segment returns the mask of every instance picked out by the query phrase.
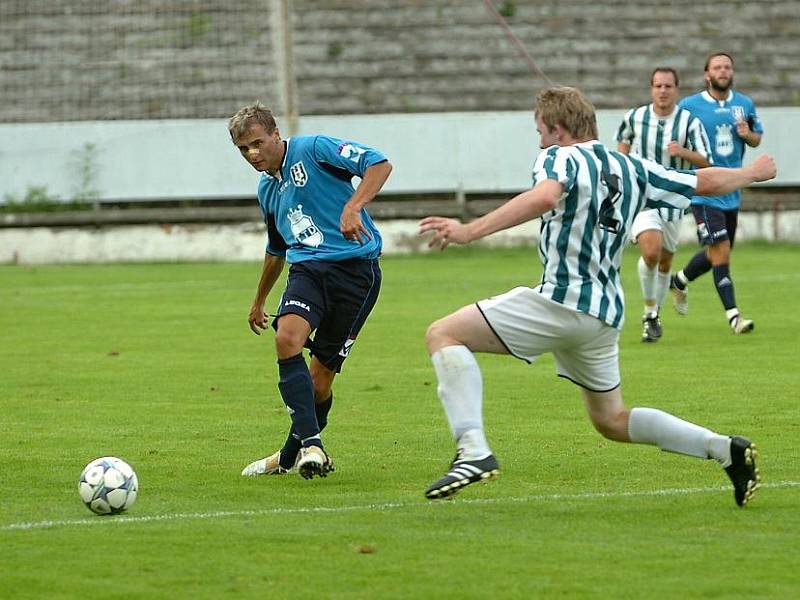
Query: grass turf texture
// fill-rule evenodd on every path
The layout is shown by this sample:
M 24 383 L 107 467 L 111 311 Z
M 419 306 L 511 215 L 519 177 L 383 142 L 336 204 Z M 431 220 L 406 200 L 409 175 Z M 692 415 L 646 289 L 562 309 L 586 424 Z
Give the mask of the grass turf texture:
M 626 403 L 658 407 L 721 432 L 746 434 L 758 443 L 765 486 L 745 510 L 736 507 L 726 475 L 713 463 L 605 441 L 590 428 L 576 386 L 556 377 L 549 355 L 532 367 L 508 357 L 482 356 L 487 434 L 504 471 L 496 483 L 472 486 L 449 501 L 429 502 L 422 497 L 425 487 L 444 472 L 454 451 L 423 342 L 426 324 L 462 305 L 540 277 L 535 250 L 452 249 L 443 254 L 384 259 L 383 295 L 336 384 L 336 398 L 325 440 L 339 470 L 325 480 L 304 481 L 298 475 L 248 479 L 238 476 L 242 466 L 280 447 L 288 421 L 277 391 L 272 335 L 252 336 L 245 322 L 260 267 L 256 264 L 0 267 L 0 370 L 2 377 L 0 424 L 0 598 L 73 598 L 101 592 L 108 597 L 426 598 L 430 597 L 795 598 L 800 587 L 798 548 L 800 492 L 797 363 L 800 283 L 798 247 L 749 244 L 736 248 L 732 270 L 742 311 L 757 322 L 752 336 L 731 336 L 710 275 L 691 285 L 689 316 L 679 318 L 669 306 L 662 314 L 665 337 L 655 345 L 640 344 L 640 300 L 633 249 L 627 251 L 623 272 L 628 298 L 628 319 L 620 340 Z M 132 463 L 140 478 L 140 495 L 132 510 L 121 517 L 96 517 L 82 506 L 75 487 L 83 465 L 101 455 L 117 455 Z M 683 248 L 675 259 L 681 265 L 693 249 Z M 280 290 L 268 302 L 272 311 Z

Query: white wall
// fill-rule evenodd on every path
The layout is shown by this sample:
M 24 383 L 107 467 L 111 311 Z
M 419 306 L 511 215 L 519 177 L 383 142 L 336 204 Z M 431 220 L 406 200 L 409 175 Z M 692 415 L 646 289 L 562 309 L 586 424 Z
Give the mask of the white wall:
M 21 198 L 33 186 L 44 186 L 48 194 L 69 201 L 81 187 L 81 165 L 85 144 L 93 144 L 97 150 L 91 166 L 97 171 L 93 183 L 103 201 L 234 198 L 254 197 L 257 175 L 240 157 L 228 138 L 225 120 L 203 120 L 114 121 L 34 124 L 0 124 L 0 204 L 8 193 Z M 539 147 L 532 112 L 478 112 L 345 116 L 302 117 L 299 122 L 299 133 L 321 133 L 355 140 L 380 148 L 396 167 L 385 191 L 394 193 L 452 191 L 461 187 L 467 192 L 512 192 L 530 185 L 530 169 Z M 748 160 L 765 151 L 775 155 L 780 172 L 774 184 L 800 186 L 800 108 L 767 108 L 759 110 L 766 130 L 762 147 L 748 152 Z M 601 140 L 610 145 L 624 111 L 606 110 L 598 112 Z

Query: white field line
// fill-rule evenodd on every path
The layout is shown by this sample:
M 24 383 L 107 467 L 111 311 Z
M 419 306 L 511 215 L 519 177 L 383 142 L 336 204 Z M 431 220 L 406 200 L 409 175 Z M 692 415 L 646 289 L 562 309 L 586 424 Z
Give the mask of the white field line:
M 216 519 L 230 517 L 252 517 L 282 515 L 325 513 L 341 514 L 351 512 L 376 511 L 448 505 L 498 505 L 524 503 L 641 497 L 672 496 L 725 492 L 731 492 L 731 486 L 699 488 L 671 488 L 647 491 L 627 492 L 593 492 L 574 494 L 558 494 L 482 499 L 463 498 L 460 494 L 455 502 L 430 501 L 408 502 L 392 502 L 336 507 L 317 507 L 277 508 L 257 510 L 223 511 L 188 513 L 176 513 L 146 516 L 128 516 L 98 517 L 64 520 L 48 520 L 28 522 L 12 523 L 0 526 L 0 531 L 33 530 L 72 526 L 112 525 L 117 526 L 167 521 Z M 785 481 L 766 484 L 760 484 L 760 488 L 773 489 L 800 488 L 800 481 Z

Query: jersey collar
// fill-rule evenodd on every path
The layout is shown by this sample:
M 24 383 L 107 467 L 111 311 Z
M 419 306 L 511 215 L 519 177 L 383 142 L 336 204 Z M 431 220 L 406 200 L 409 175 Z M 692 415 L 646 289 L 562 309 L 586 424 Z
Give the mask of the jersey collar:
M 265 171 L 264 173 L 267 177 L 275 179 L 279 182 L 283 180 L 283 170 L 286 164 L 288 153 L 288 145 L 291 138 L 283 139 L 284 154 L 282 162 L 279 170 L 277 175 L 273 175 Z
M 648 108 L 652 117 L 656 118 L 658 120 L 668 120 L 675 116 L 678 109 L 677 103 L 673 108 L 670 114 L 664 116 L 660 115 L 656 112 L 654 107 L 654 103 L 650 103 Z
M 701 95 L 706 101 L 717 104 L 721 107 L 726 103 L 728 103 L 732 101 L 734 94 L 733 89 L 730 89 L 727 96 L 723 101 L 719 101 L 710 94 L 707 90 L 702 92 L 701 91 Z

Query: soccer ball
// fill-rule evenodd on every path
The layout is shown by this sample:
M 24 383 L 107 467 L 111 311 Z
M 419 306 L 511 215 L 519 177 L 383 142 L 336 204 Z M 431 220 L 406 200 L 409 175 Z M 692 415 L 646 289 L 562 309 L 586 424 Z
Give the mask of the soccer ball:
M 85 505 L 94 513 L 104 515 L 121 513 L 129 508 L 135 501 L 138 490 L 138 479 L 131 466 L 121 459 L 114 457 L 102 457 L 91 462 L 86 466 L 81 474 L 78 485 L 78 492 Z

